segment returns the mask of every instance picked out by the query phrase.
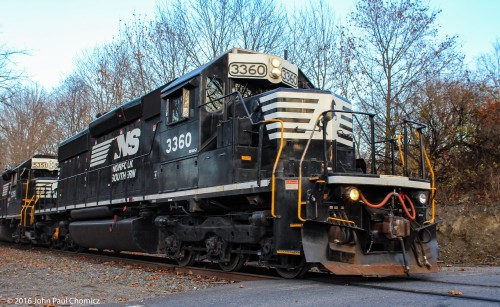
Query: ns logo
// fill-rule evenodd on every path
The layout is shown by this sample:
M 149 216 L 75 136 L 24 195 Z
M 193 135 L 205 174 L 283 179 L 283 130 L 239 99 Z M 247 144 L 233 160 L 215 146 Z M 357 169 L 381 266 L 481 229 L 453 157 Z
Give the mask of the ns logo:
M 116 160 L 125 157 L 133 155 L 137 153 L 139 149 L 141 130 L 137 128 L 120 135 L 116 137 L 94 145 L 92 148 L 90 167 L 98 166 L 106 162 L 107 157 L 112 144 L 115 139 L 117 146 L 117 150 L 113 156 L 113 160 Z
M 141 129 L 137 128 L 124 134 L 119 135 L 116 139 L 117 143 L 118 151 L 119 152 L 114 154 L 114 160 L 131 155 L 133 155 L 137 153 L 139 149 L 139 138 L 141 134 Z

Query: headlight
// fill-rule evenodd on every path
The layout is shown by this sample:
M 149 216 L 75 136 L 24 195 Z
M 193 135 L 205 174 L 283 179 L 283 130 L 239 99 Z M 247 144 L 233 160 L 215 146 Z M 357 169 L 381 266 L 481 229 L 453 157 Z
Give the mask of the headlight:
M 423 205 L 427 203 L 427 193 L 423 192 L 419 192 L 417 195 L 417 199 L 419 203 Z
M 280 77 L 281 75 L 281 70 L 278 68 L 273 68 L 271 71 L 271 77 L 276 79 Z
M 358 201 L 360 196 L 359 191 L 357 188 L 351 187 L 344 190 L 346 191 L 345 194 L 346 198 L 347 198 L 353 201 Z
M 281 60 L 277 58 L 273 58 L 271 61 L 271 65 L 275 68 L 278 68 L 281 64 Z

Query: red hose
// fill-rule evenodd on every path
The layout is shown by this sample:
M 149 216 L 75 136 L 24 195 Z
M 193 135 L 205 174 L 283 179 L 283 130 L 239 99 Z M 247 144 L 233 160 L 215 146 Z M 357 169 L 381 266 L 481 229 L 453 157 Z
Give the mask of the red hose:
M 409 196 L 402 192 L 401 191 L 398 195 L 398 199 L 399 199 L 403 208 L 403 209 L 410 220 L 411 218 L 412 222 L 416 217 L 416 213 L 414 205 L 411 200 Z M 404 201 L 405 198 L 409 203 L 411 207 L 412 212 L 411 216 L 406 205 Z
M 381 203 L 377 204 L 373 204 L 368 201 L 360 191 L 359 193 L 360 197 L 362 200 L 368 207 L 375 208 L 375 209 L 383 207 L 387 202 L 389 199 L 389 198 L 395 193 L 391 192 L 388 194 L 387 195 Z
M 414 206 L 414 205 L 411 200 L 405 193 L 401 192 L 397 193 L 399 194 L 396 194 L 400 202 L 405 213 L 410 220 L 415 220 L 416 216 L 416 212 Z M 383 207 L 387 202 L 395 193 L 393 192 L 388 193 L 384 200 L 378 204 L 373 204 L 368 201 L 360 191 L 359 193 L 360 197 L 364 204 L 371 208 L 377 209 Z M 411 209 L 412 213 L 410 214 L 405 202 L 405 198 L 409 202 Z

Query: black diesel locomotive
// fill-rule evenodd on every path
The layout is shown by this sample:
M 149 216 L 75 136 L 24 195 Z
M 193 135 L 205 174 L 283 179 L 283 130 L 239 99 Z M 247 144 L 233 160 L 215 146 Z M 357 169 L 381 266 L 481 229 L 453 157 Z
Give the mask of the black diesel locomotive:
M 87 129 L 60 144 L 58 157 L 38 156 L 2 174 L 3 191 L 0 205 L 1 237 L 19 242 L 31 242 L 72 249 L 91 248 L 164 254 L 184 266 L 203 259 L 218 263 L 224 271 L 239 270 L 243 264 L 274 267 L 281 276 L 289 278 L 299 277 L 313 264 L 339 275 L 393 275 L 436 271 L 438 252 L 432 200 L 434 193 L 432 182 L 424 178 L 427 170 L 422 146 L 421 125 L 407 121 L 400 125 L 405 133 L 394 140 L 376 141 L 374 135 L 374 115 L 352 111 L 350 102 L 330 92 L 314 89 L 311 83 L 295 65 L 280 57 L 237 49 L 232 51 L 144 96 L 123 105 L 95 119 Z M 388 175 L 378 173 L 375 152 L 380 145 L 391 147 L 393 165 Z M 410 159 L 417 156 L 417 176 L 409 169 Z M 395 165 L 395 156 L 404 163 Z M 412 131 L 419 133 L 417 137 L 410 137 Z M 356 159 L 362 153 L 367 159 Z M 57 180 L 57 162 L 60 168 Z

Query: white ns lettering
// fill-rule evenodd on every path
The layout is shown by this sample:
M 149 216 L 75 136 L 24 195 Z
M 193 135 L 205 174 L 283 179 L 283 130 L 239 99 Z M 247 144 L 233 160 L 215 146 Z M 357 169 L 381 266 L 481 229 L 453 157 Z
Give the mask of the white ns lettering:
M 113 154 L 115 160 L 125 156 L 133 155 L 137 153 L 139 149 L 139 138 L 141 134 L 141 129 L 137 128 L 124 134 L 119 135 L 116 139 L 118 148 L 118 153 Z

